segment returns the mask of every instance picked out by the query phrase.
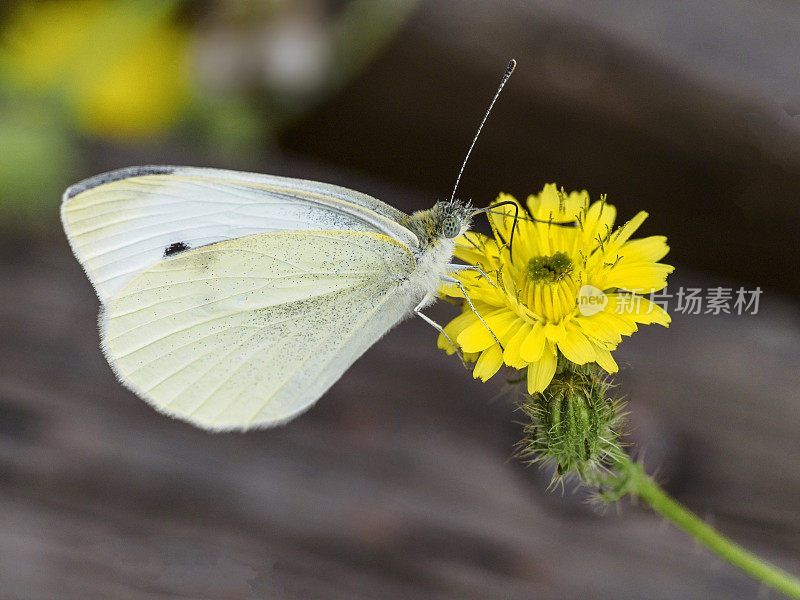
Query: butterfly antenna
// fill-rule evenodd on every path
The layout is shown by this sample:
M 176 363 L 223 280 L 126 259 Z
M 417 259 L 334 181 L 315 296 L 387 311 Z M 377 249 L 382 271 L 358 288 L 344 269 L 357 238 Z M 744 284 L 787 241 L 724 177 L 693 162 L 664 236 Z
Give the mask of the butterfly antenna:
M 486 121 L 504 86 L 516 67 L 516 59 L 511 59 L 502 77 L 500 84 L 478 128 L 463 162 L 450 198 L 450 204 L 452 204 L 462 175 L 471 153 Z

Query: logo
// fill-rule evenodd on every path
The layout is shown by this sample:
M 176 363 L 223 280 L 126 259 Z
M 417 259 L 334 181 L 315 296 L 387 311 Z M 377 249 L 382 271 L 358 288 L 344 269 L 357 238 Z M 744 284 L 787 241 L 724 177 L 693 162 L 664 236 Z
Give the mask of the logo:
M 608 301 L 607 295 L 601 290 L 591 285 L 583 285 L 579 291 L 578 300 L 578 308 L 580 313 L 584 316 L 590 316 L 604 311 Z

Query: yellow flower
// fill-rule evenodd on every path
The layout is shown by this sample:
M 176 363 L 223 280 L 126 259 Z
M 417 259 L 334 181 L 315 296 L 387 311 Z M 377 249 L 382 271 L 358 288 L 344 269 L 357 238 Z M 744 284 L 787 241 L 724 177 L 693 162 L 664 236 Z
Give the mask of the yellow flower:
M 185 32 L 175 27 L 166 26 L 155 29 L 127 52 L 120 56 L 113 68 L 100 73 L 97 78 L 86 82 L 85 92 L 77 99 L 76 106 L 77 119 L 87 133 L 125 139 L 131 136 L 144 137 L 159 133 L 175 123 L 189 100 L 188 66 L 186 53 L 188 37 Z
M 21 2 L 11 11 L 6 28 L 0 31 L 0 78 L 18 90 L 60 98 L 69 109 L 69 114 L 86 133 L 125 140 L 159 133 L 175 122 L 190 99 L 190 84 L 188 60 L 189 36 L 184 28 L 174 23 L 173 14 L 178 5 L 175 0 L 140 0 L 133 2 L 114 0 L 53 0 L 46 2 Z
M 462 314 L 451 321 L 443 330 L 460 347 L 466 360 L 475 361 L 474 377 L 487 381 L 505 364 L 515 369 L 527 369 L 528 393 L 543 392 L 555 375 L 559 354 L 577 365 L 595 362 L 611 374 L 619 369 L 611 354 L 624 336 L 634 333 L 638 324 L 657 323 L 667 327 L 671 320 L 662 308 L 641 295 L 661 290 L 674 267 L 657 262 L 669 252 L 665 236 L 629 240 L 648 215 L 643 211 L 615 230 L 616 209 L 602 199 L 591 204 L 587 191 L 566 193 L 549 184 L 538 195 L 527 198 L 527 210 L 510 195 L 500 194 L 498 201 L 512 201 L 520 208 L 513 241 L 511 237 L 515 209 L 509 204 L 488 215 L 495 237 L 470 232 L 458 239 L 455 256 L 482 269 L 491 281 L 473 271 L 462 271 L 457 275 L 491 333 L 464 302 Z M 442 295 L 464 297 L 457 285 L 443 286 Z M 456 351 L 441 334 L 437 345 L 451 354 Z

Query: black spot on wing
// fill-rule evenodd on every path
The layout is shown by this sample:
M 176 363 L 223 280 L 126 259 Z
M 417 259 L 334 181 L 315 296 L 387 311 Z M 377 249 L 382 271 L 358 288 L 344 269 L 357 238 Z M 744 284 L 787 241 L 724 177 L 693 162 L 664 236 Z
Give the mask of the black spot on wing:
M 101 185 L 124 179 L 147 175 L 166 175 L 171 174 L 178 168 L 173 166 L 151 166 L 128 167 L 100 174 L 81 181 L 69 187 L 65 193 L 65 199 L 70 199 L 79 194 L 85 191 Z
M 182 242 L 176 242 L 171 244 L 165 249 L 164 253 L 164 257 L 172 256 L 173 255 L 186 250 L 190 248 L 186 243 Z

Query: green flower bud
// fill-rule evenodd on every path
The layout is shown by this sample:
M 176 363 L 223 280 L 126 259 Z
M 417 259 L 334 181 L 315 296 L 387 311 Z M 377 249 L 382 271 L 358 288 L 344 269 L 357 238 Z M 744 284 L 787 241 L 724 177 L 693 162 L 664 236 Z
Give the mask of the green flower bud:
M 580 366 L 564 361 L 552 382 L 545 391 L 526 398 L 519 408 L 531 419 L 524 427 L 524 437 L 519 446 L 519 456 L 530 461 L 556 465 L 554 480 L 574 472 L 584 481 L 596 481 L 600 471 L 624 456 L 620 444 L 620 427 L 624 419 L 621 402 L 608 396 L 611 386 L 608 379 L 597 368 L 588 365 Z

